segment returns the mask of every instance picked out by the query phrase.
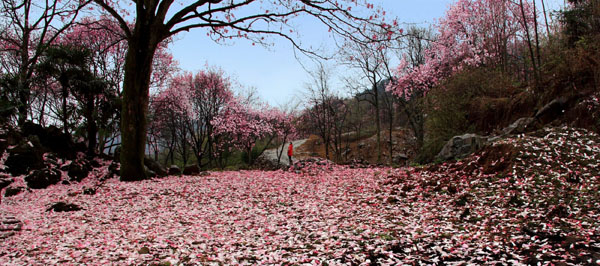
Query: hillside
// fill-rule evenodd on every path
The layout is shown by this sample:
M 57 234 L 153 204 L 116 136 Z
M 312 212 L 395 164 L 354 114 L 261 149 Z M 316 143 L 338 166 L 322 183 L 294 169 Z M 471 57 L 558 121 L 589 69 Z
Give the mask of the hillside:
M 5 223 L 4 230 L 15 232 L 0 241 L 0 261 L 6 264 L 23 264 L 108 263 L 134 265 L 145 264 L 299 264 L 303 263 L 332 265 L 372 263 L 384 265 L 425 263 L 522 264 L 553 263 L 557 265 L 600 263 L 600 167 L 600 136 L 585 130 L 557 127 L 499 140 L 479 153 L 456 162 L 421 168 L 378 168 L 354 169 L 344 166 L 307 163 L 296 171 L 270 171 L 211 172 L 203 176 L 173 176 L 134 183 L 120 182 L 114 178 L 103 182 L 90 175 L 80 183 L 54 185 L 44 190 L 30 190 L 2 200 L 0 215 Z M 63 202 L 79 208 L 56 208 L 55 202 Z M 95 196 L 83 191 L 95 187 Z
M 345 133 L 345 135 L 342 139 L 342 156 L 338 163 L 343 164 L 358 162 L 369 164 L 377 164 L 377 143 L 375 134 L 369 134 L 357 136 L 355 132 Z M 406 163 L 408 159 L 416 155 L 414 148 L 414 142 L 410 130 L 402 128 L 395 128 L 392 132 L 392 154 L 393 164 L 402 166 Z M 300 158 L 317 157 L 322 158 L 326 158 L 325 148 L 320 138 L 315 135 L 310 135 L 306 142 L 297 148 L 297 152 Z M 389 131 L 384 130 L 381 134 L 382 152 L 382 156 L 381 163 L 389 164 L 390 160 L 389 155 Z M 330 158 L 335 160 L 335 151 L 330 149 Z

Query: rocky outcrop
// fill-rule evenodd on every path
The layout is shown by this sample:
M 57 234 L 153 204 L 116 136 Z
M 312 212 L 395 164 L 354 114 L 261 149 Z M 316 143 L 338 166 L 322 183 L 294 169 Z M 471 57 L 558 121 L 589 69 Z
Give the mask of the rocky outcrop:
M 181 175 L 182 172 L 180 168 L 176 165 L 171 165 L 168 171 L 168 175 Z
M 144 165 L 150 170 L 155 173 L 156 176 L 162 177 L 167 176 L 168 172 L 168 171 L 166 168 L 156 161 L 150 158 L 146 157 L 144 160 Z
M 5 189 L 5 192 L 4 197 L 11 197 L 19 194 L 24 191 L 25 191 L 25 188 L 20 186 L 14 187 L 10 186 Z
M 198 165 L 189 165 L 191 166 L 186 166 L 183 171 L 183 175 L 199 175 L 201 171 Z
M 456 136 L 449 140 L 438 154 L 436 157 L 436 160 L 442 160 L 457 159 L 462 158 L 468 155 L 477 151 L 484 146 L 487 142 L 487 137 L 474 134 L 463 134 L 465 135 Z
M 44 150 L 37 136 L 31 136 L 21 140 L 18 145 L 8 150 L 8 157 L 5 162 L 8 172 L 13 176 L 28 174 L 32 170 L 42 169 L 44 166 L 43 154 Z
M 58 170 L 52 169 L 45 169 L 41 170 L 36 170 L 34 171 L 24 179 L 28 187 L 34 189 L 42 189 L 46 188 L 51 185 L 59 183 L 61 179 L 61 174 Z
M 538 129 L 539 129 L 539 124 L 534 117 L 524 117 L 517 120 L 507 127 L 502 130 L 502 135 L 517 134 L 525 133 L 531 131 Z
M 569 97 L 564 96 L 553 100 L 537 111 L 535 115 L 531 117 L 524 117 L 519 119 L 500 131 L 499 135 L 485 136 L 481 136 L 473 134 L 467 134 L 454 137 L 448 141 L 436 157 L 436 160 L 445 160 L 462 158 L 481 149 L 486 143 L 493 142 L 507 135 L 521 134 L 541 129 L 544 125 L 554 121 L 562 115 L 565 111 L 576 103 L 582 96 L 580 93 Z
M 81 207 L 75 204 L 68 203 L 62 202 L 59 202 L 55 203 L 45 210 L 48 211 L 61 212 L 65 212 L 78 211 L 82 209 Z
M 80 182 L 85 178 L 86 178 L 92 169 L 92 167 L 89 161 L 85 159 L 77 159 L 79 160 L 72 161 L 71 164 L 66 167 L 67 173 L 69 177 L 70 181 Z
M 70 135 L 65 133 L 60 129 L 54 126 L 50 126 L 46 128 L 31 122 L 26 122 L 22 127 L 22 136 L 37 136 L 39 139 L 43 147 L 48 151 L 54 152 L 63 158 L 71 159 L 75 159 L 78 152 L 84 152 L 86 148 L 84 144 L 80 143 L 74 143 Z

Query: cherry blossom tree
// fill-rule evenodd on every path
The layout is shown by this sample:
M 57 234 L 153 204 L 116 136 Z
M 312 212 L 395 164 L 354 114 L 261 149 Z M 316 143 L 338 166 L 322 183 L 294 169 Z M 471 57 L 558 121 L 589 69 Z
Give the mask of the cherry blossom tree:
M 293 46 L 305 52 L 311 52 L 302 45 L 295 36 L 294 19 L 301 16 L 313 18 L 328 27 L 332 33 L 350 38 L 362 34 L 361 26 L 365 23 L 378 24 L 384 13 L 380 10 L 370 17 L 357 15 L 355 10 L 360 7 L 368 9 L 374 9 L 372 4 L 365 1 L 350 0 L 342 1 L 327 0 L 323 1 L 312 1 L 308 0 L 296 1 L 291 0 L 269 1 L 239 0 L 240 1 L 203 0 L 175 6 L 172 0 L 135 1 L 130 13 L 116 1 L 104 0 L 93 0 L 101 10 L 117 19 L 128 44 L 128 52 L 125 61 L 125 73 L 121 127 L 122 134 L 121 175 L 122 180 L 140 180 L 145 178 L 143 163 L 147 124 L 145 118 L 148 108 L 150 80 L 152 73 L 152 62 L 157 48 L 164 40 L 181 32 L 197 28 L 206 29 L 208 37 L 221 41 L 233 38 L 246 38 L 258 43 L 265 43 L 264 35 L 273 35 L 289 40 Z M 134 18 L 133 26 L 127 22 L 128 14 Z
M 194 119 L 188 120 L 187 128 L 190 132 L 190 139 L 193 151 L 199 166 L 202 166 L 202 160 L 208 158 L 208 163 L 212 163 L 214 159 L 213 147 L 214 145 L 212 120 L 221 113 L 226 106 L 230 102 L 234 100 L 232 89 L 232 83 L 226 76 L 224 70 L 214 68 L 205 71 L 201 71 L 194 75 L 189 74 L 187 78 L 190 92 L 190 101 Z
M 263 110 L 259 110 L 253 109 L 246 105 L 241 104 L 239 100 L 231 101 L 223 113 L 212 119 L 211 123 L 214 128 L 213 135 L 219 141 L 215 144 L 220 151 L 230 151 L 234 148 L 242 150 L 246 152 L 248 157 L 248 164 L 252 165 L 253 161 L 252 154 L 252 150 L 258 140 L 274 133 L 274 127 L 266 117 L 268 113 Z
M 527 1 L 522 5 L 506 0 L 459 0 L 450 6 L 444 17 L 436 24 L 435 28 L 438 34 L 425 52 L 425 62 L 417 66 L 411 66 L 406 59 L 401 62 L 397 68 L 395 80 L 391 89 L 398 95 L 405 97 L 416 91 L 426 92 L 440 81 L 461 70 L 468 66 L 498 66 L 505 71 L 508 67 L 511 54 L 510 48 L 520 42 L 520 36 L 528 34 L 528 29 L 524 26 L 534 18 Z M 528 12 L 523 14 L 521 7 Z
M 213 126 L 210 122 L 219 115 L 234 97 L 231 88 L 231 81 L 226 76 L 223 70 L 213 68 L 200 71 L 195 74 L 187 72 L 173 76 L 167 86 L 151 99 L 151 120 L 149 136 L 153 143 L 153 148 L 158 149 L 157 141 L 162 141 L 168 152 L 167 156 L 173 164 L 173 149 L 177 147 L 184 163 L 188 161 L 188 154 L 190 150 L 200 167 L 213 162 L 214 157 L 213 151 L 214 147 Z
M 120 118 L 120 111 L 113 108 L 119 105 L 117 98 L 121 97 L 123 88 L 125 55 L 127 51 L 127 44 L 125 36 L 121 32 L 118 22 L 109 16 L 102 16 L 98 18 L 92 17 L 83 18 L 70 28 L 59 38 L 58 42 L 69 45 L 77 45 L 86 47 L 92 54 L 90 62 L 90 70 L 95 76 L 100 77 L 106 81 L 109 86 L 106 92 L 112 95 L 111 102 L 105 102 L 102 106 L 107 107 L 104 111 L 112 111 L 102 113 L 102 119 L 99 140 L 101 144 L 100 150 L 103 150 L 109 139 L 113 139 L 118 138 L 118 129 Z M 168 50 L 169 39 L 158 46 L 153 62 L 153 71 L 150 84 L 153 90 L 165 89 L 172 74 L 178 71 L 178 64 Z
M 187 75 L 181 75 L 173 78 L 165 90 L 159 92 L 151 98 L 151 111 L 150 116 L 152 123 L 150 124 L 152 145 L 155 145 L 155 152 L 158 152 L 157 141 L 163 140 L 163 148 L 167 148 L 167 152 L 166 160 L 170 159 L 172 165 L 174 161 L 174 154 L 177 147 L 184 162 L 187 163 L 188 157 L 188 131 L 186 128 L 189 119 L 194 119 L 194 114 L 190 100 L 191 91 L 186 80 Z

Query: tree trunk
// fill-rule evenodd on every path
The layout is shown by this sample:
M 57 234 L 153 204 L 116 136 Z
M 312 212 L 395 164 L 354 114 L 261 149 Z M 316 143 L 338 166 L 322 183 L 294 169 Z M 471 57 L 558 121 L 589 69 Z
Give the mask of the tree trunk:
M 29 108 L 29 102 L 30 94 L 28 69 L 29 57 L 29 45 L 31 32 L 29 28 L 28 12 L 25 13 L 22 44 L 19 51 L 20 55 L 20 64 L 17 83 L 17 90 L 18 98 L 19 102 L 17 106 L 18 115 L 17 122 L 20 126 L 24 124 L 27 119 L 27 116 Z
M 541 62 L 540 48 L 539 37 L 538 29 L 537 12 L 536 5 L 535 1 L 533 1 L 534 15 L 534 25 L 535 35 L 536 51 L 537 63 L 540 68 L 541 68 L 542 63 Z
M 65 134 L 69 134 L 68 129 L 68 116 L 67 105 L 68 91 L 67 86 L 68 85 L 64 84 L 62 86 L 62 114 L 63 130 Z
M 393 102 L 389 108 L 389 161 L 390 165 L 393 165 L 393 139 L 392 141 L 393 133 Z M 394 100 L 392 98 L 390 101 L 392 101 Z M 394 96 L 389 96 L 392 97 Z
M 381 148 L 381 123 L 380 114 L 379 97 L 376 83 L 375 81 L 373 87 L 374 93 L 375 111 L 376 121 L 377 141 L 377 163 L 381 163 L 381 157 L 382 153 Z
M 537 91 L 538 77 L 538 72 L 536 64 L 536 61 L 533 48 L 532 46 L 532 42 L 527 22 L 527 18 L 525 14 L 523 3 L 523 0 L 520 0 L 520 9 L 522 14 L 523 24 L 526 34 L 527 42 L 529 50 L 533 68 L 535 86 Z
M 544 0 L 541 0 L 542 7 L 544 15 L 544 19 L 547 33 L 549 41 L 552 42 L 552 37 L 549 29 L 549 25 L 548 23 L 546 10 Z
M 93 95 L 87 95 L 87 101 L 86 106 L 85 115 L 87 126 L 88 148 L 88 155 L 93 156 L 96 154 L 95 149 L 97 144 L 97 140 L 96 136 L 98 131 L 96 123 L 93 117 L 93 112 L 95 108 L 94 99 Z
M 121 135 L 122 139 L 121 150 L 121 181 L 136 181 L 146 179 L 146 175 L 144 169 L 144 160 L 147 124 L 146 117 L 148 107 L 150 80 L 152 68 L 152 62 L 158 41 L 152 40 L 152 29 L 143 24 L 141 21 L 137 21 L 135 31 L 128 43 L 129 45 L 125 61 L 123 95 L 123 102 L 121 116 Z

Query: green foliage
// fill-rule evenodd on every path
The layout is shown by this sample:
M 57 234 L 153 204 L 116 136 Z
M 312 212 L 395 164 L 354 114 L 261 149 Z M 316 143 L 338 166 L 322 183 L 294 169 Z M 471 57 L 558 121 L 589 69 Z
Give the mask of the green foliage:
M 447 141 L 454 136 L 466 133 L 478 133 L 483 130 L 483 126 L 477 127 L 477 119 L 485 115 L 479 114 L 481 110 L 473 110 L 475 100 L 484 97 L 500 97 L 506 93 L 508 84 L 510 84 L 502 73 L 484 68 L 477 68 L 475 69 L 468 69 L 449 78 L 438 87 L 432 89 L 426 99 L 426 105 L 427 115 L 425 123 L 426 134 L 423 148 L 421 153 L 417 159 L 419 163 L 431 162 Z M 494 113 L 492 109 L 479 107 L 485 112 Z M 486 123 L 495 123 L 499 121 L 485 121 Z
M 571 4 L 571 8 L 568 9 L 561 12 L 561 21 L 564 26 L 564 33 L 570 46 L 573 46 L 583 38 L 587 36 L 600 34 L 600 0 L 570 0 Z
M 17 106 L 16 106 L 14 98 L 14 93 L 16 88 L 15 79 L 6 74 L 1 76 L 0 77 L 0 91 L 1 89 L 0 98 L 0 122 L 4 123 L 8 121 L 11 117 L 15 115 Z

